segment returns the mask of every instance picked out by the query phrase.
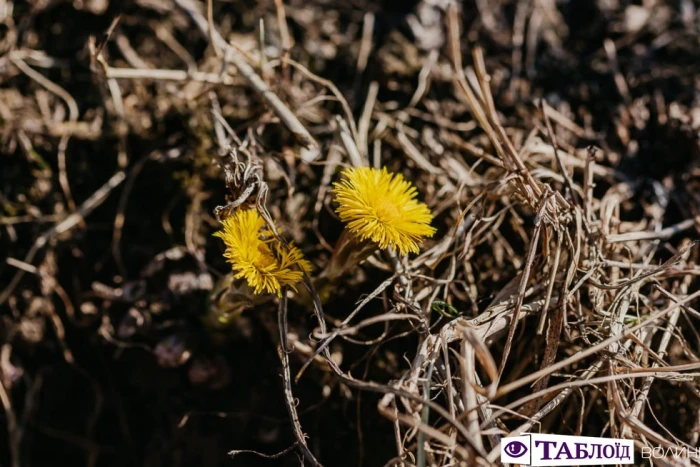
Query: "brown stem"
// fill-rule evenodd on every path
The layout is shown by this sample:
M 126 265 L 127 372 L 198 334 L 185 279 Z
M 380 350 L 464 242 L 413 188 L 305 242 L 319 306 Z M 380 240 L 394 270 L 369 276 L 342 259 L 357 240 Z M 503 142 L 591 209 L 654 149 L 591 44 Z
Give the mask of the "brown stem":
M 314 279 L 314 286 L 318 293 L 322 304 L 327 303 L 331 296 L 333 289 L 344 275 L 355 268 L 377 250 L 377 245 L 369 240 L 361 240 L 346 230 L 341 234 L 331 258 L 325 269 Z M 303 305 L 311 305 L 311 297 L 301 289 L 299 293 L 295 299 Z

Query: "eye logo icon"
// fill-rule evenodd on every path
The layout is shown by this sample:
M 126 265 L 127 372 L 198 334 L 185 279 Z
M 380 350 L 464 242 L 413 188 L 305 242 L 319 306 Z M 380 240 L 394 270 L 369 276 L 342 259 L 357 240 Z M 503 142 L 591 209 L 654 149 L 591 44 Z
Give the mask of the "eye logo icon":
M 519 436 L 507 437 L 501 439 L 501 463 L 508 464 L 531 465 L 531 456 L 533 451 L 531 441 L 530 435 L 523 435 Z
M 512 441 L 504 446 L 504 450 L 507 455 L 514 458 L 519 458 L 526 454 L 529 448 L 523 443 L 519 441 Z

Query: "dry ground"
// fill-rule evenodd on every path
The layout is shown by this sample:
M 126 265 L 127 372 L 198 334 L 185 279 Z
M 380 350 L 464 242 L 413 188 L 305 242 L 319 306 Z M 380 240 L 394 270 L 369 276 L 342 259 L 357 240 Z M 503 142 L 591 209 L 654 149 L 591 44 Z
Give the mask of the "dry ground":
M 489 465 L 497 459 L 499 437 L 524 431 L 632 438 L 638 447 L 697 447 L 700 434 L 699 285 L 700 165 L 700 12 L 693 0 L 491 0 L 447 1 L 213 0 L 209 16 L 206 3 L 189 0 L 0 0 L 0 402 L 0 466 L 84 465 L 89 466 L 272 465 L 369 465 Z M 268 214 L 313 263 L 315 277 L 328 262 L 342 230 L 330 189 L 343 166 L 382 166 L 411 180 L 435 215 L 437 234 L 407 259 L 381 251 L 348 274 L 321 309 L 290 299 L 282 334 L 294 350 L 279 360 L 278 298 L 269 296 L 237 315 L 217 296 L 227 270 L 213 212 L 228 196 L 221 164 L 231 146 L 261 162 Z M 317 356 L 296 382 L 298 370 L 320 349 Z

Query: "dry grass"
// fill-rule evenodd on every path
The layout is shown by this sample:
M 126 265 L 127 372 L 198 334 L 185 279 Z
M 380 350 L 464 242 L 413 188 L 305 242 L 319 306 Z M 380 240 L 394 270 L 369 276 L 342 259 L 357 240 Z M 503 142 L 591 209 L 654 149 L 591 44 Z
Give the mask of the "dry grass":
M 135 352 L 165 368 L 184 368 L 186 386 L 203 399 L 214 389 L 221 396 L 207 411 L 251 413 L 256 373 L 234 362 L 250 357 L 229 352 L 242 341 L 255 355 L 279 355 L 284 385 L 265 385 L 267 400 L 284 400 L 292 428 L 278 419 L 278 445 L 294 445 L 271 457 L 295 462 L 293 451 L 311 465 L 491 465 L 499 461 L 499 439 L 528 431 L 635 439 L 635 447 L 697 447 L 700 436 L 699 298 L 700 164 L 697 70 L 697 15 L 660 1 L 597 12 L 584 27 L 546 2 L 483 2 L 441 10 L 424 1 L 419 11 L 441 18 L 414 41 L 393 32 L 377 34 L 391 13 L 300 2 L 262 2 L 257 7 L 177 0 L 170 4 L 139 1 L 86 37 L 78 59 L 54 57 L 27 34 L 56 8 L 0 2 L 0 18 L 8 28 L 1 49 L 0 118 L 7 175 L 3 177 L 1 239 L 9 254 L 1 273 L 0 305 L 4 311 L 0 396 L 6 414 L 9 460 L 22 466 L 40 399 L 43 370 L 57 363 L 35 353 L 44 347 L 95 382 L 95 398 L 111 400 L 116 383 L 94 371 L 77 343 L 108 344 L 110 363 Z M 328 262 L 341 231 L 330 189 L 343 166 L 385 166 L 413 181 L 434 213 L 438 232 L 417 256 L 402 257 L 389 250 L 376 253 L 320 301 L 314 279 Z M 220 246 L 212 236 L 226 194 L 232 210 L 244 205 L 259 210 L 282 241 L 294 240 L 316 268 L 305 280 L 307 294 L 252 299 L 227 281 Z M 103 463 L 105 443 L 96 432 L 105 410 L 96 402 L 78 442 L 88 464 Z M 214 447 L 239 459 L 263 448 L 232 428 Z M 190 403 L 165 410 L 181 420 L 162 429 L 164 438 L 175 439 L 201 406 Z M 332 430 L 352 423 L 356 436 L 353 457 L 337 452 Z M 116 408 L 122 427 L 111 447 L 132 438 L 129 410 Z M 243 166 L 223 183 L 231 147 Z M 373 453 L 371 445 L 394 437 L 394 445 Z M 574 74 L 586 59 L 594 78 Z M 330 425 L 309 424 L 317 410 Z M 637 70 L 643 53 L 655 68 Z M 85 91 L 78 90 L 81 72 L 90 78 Z M 368 406 L 390 423 L 366 416 Z M 205 449 L 194 443 L 181 459 Z M 584 53 L 586 40 L 601 44 Z M 22 27 L 18 14 L 31 11 Z

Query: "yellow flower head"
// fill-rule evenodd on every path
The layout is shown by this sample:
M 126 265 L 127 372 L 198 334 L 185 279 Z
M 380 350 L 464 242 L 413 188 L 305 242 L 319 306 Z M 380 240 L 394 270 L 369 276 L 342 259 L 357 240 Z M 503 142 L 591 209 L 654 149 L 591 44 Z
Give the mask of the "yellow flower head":
M 254 209 L 247 210 L 239 209 L 222 221 L 223 230 L 213 234 L 222 239 L 227 247 L 224 255 L 231 264 L 235 279 L 244 278 L 256 294 L 267 293 L 274 293 L 281 297 L 281 287 L 289 285 L 295 290 L 294 284 L 302 280 L 303 276 L 302 270 L 308 274 L 311 270 L 311 264 L 304 259 L 300 250 L 292 245 L 287 249 L 271 233 L 259 213 Z
M 333 191 L 340 206 L 336 211 L 347 225 L 348 229 L 362 240 L 369 239 L 383 249 L 390 245 L 404 255 L 410 252 L 419 253 L 418 244 L 426 237 L 431 237 L 436 229 L 430 226 L 432 215 L 427 205 L 416 200 L 417 193 L 416 188 L 399 174 L 390 174 L 385 168 L 381 170 L 365 167 L 359 167 L 343 170 L 343 180 L 335 183 Z

